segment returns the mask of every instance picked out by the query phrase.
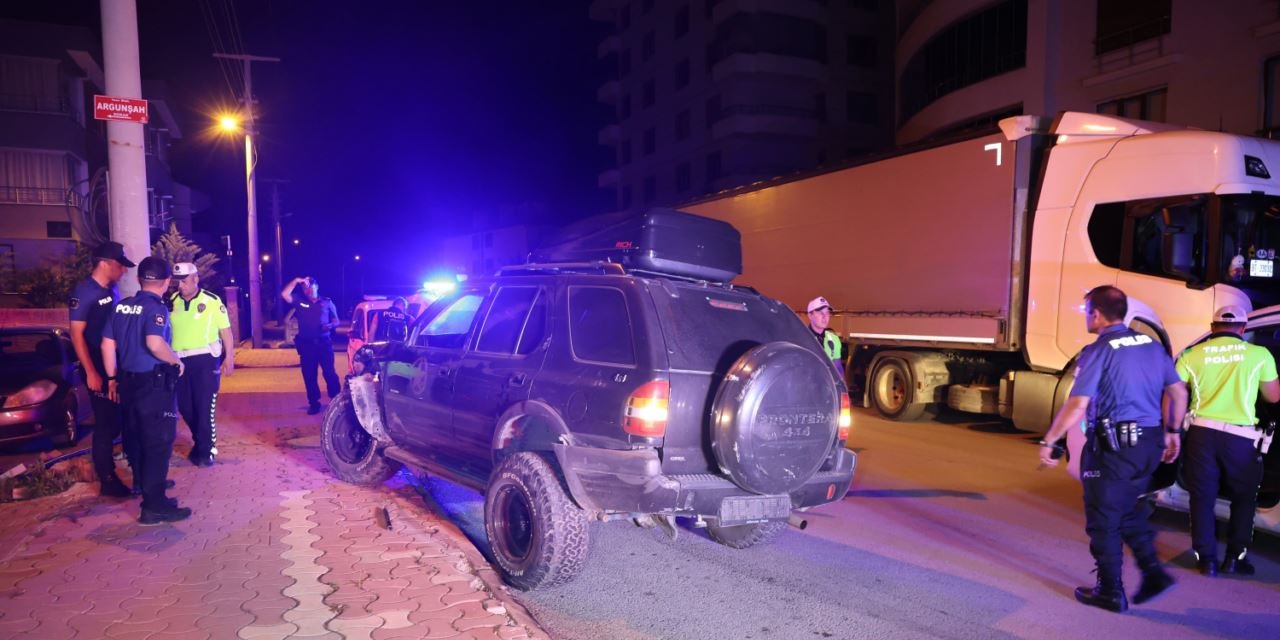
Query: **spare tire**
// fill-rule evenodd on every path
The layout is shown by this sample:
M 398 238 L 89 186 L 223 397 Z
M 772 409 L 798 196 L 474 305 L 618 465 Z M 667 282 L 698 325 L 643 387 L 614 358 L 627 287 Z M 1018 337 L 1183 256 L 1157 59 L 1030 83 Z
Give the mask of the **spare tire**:
M 721 471 L 742 488 L 758 494 L 781 494 L 797 489 L 815 473 L 827 456 L 836 436 L 840 407 L 838 391 L 830 363 L 814 352 L 790 343 L 776 342 L 754 347 L 734 363 L 717 392 L 712 411 L 712 447 Z

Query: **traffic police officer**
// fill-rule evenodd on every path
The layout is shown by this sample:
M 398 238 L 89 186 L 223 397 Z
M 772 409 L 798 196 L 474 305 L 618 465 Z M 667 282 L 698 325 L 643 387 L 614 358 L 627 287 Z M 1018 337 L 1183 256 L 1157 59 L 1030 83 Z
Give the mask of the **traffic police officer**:
M 824 351 L 835 365 L 842 378 L 844 377 L 844 367 L 842 359 L 842 344 L 838 335 L 829 328 L 831 315 L 831 307 L 824 297 L 820 296 L 810 301 L 807 306 L 807 312 L 809 321 L 808 326 L 815 337 L 823 347 Z
M 72 289 L 68 302 L 71 338 L 74 350 L 84 370 L 95 419 L 92 441 L 92 463 L 100 484 L 100 496 L 128 497 L 132 494 L 116 473 L 113 451 L 115 437 L 121 436 L 127 460 L 137 476 L 136 438 L 126 427 L 119 404 L 108 397 L 101 347 L 103 331 L 109 322 L 118 298 L 116 284 L 129 268 L 137 266 L 125 256 L 123 245 L 116 242 L 105 242 L 94 249 L 92 256 L 92 273 Z
M 197 467 L 212 466 L 216 455 L 216 403 L 221 374 L 230 374 L 234 369 L 234 341 L 226 308 L 219 296 L 200 287 L 198 269 L 194 263 L 176 263 L 172 269 L 178 288 L 169 298 L 173 336 L 172 347 L 183 362 L 184 372 L 178 382 L 177 391 L 179 413 L 192 432 L 193 446 L 188 459 Z
M 334 399 L 342 389 L 334 367 L 334 355 L 331 333 L 340 323 L 335 305 L 329 298 L 319 296 L 318 284 L 313 277 L 292 279 L 280 293 L 284 301 L 295 306 L 295 317 L 300 328 L 294 342 L 300 358 L 301 372 L 306 389 L 309 406 L 307 413 L 313 415 L 320 412 L 320 391 L 316 376 L 316 366 L 323 372 L 329 398 Z M 303 283 L 303 293 L 295 296 L 295 287 Z
M 139 437 L 142 498 L 140 524 L 152 525 L 183 520 L 191 515 L 191 509 L 180 507 L 166 495 L 168 465 L 175 437 L 177 416 L 175 390 L 183 368 L 182 362 L 170 347 L 171 333 L 168 308 L 161 297 L 167 293 L 171 278 L 170 267 L 164 260 L 148 256 L 137 268 L 141 289 L 137 294 L 118 303 L 103 338 L 103 359 L 111 396 L 119 398 Z
M 1246 312 L 1238 306 L 1226 306 L 1215 311 L 1209 338 L 1185 350 L 1177 362 L 1177 372 L 1189 384 L 1191 393 L 1191 427 L 1186 437 L 1183 470 L 1190 497 L 1192 543 L 1199 571 L 1211 577 L 1219 572 L 1252 575 L 1256 570 L 1246 557 L 1252 537 L 1257 496 L 1263 473 L 1263 456 L 1269 443 L 1257 425 L 1255 406 L 1259 392 L 1270 403 L 1280 402 L 1280 389 L 1275 360 L 1266 348 L 1250 344 L 1243 339 L 1247 319 Z M 1215 508 L 1220 486 L 1224 486 L 1231 502 L 1228 548 L 1220 567 L 1215 566 L 1217 546 Z
M 397 341 L 403 342 L 406 338 L 409 319 L 406 299 L 402 297 L 396 297 L 393 302 L 391 307 L 382 311 L 374 317 L 369 334 L 372 338 Z
M 1138 605 L 1172 587 L 1174 580 L 1163 570 L 1154 545 L 1154 534 L 1148 522 L 1151 510 L 1149 503 L 1139 499 L 1161 461 L 1172 462 L 1179 453 L 1179 431 L 1186 408 L 1186 388 L 1174 369 L 1173 362 L 1159 342 L 1124 326 L 1128 299 L 1120 289 L 1101 285 L 1085 295 L 1086 327 L 1099 338 L 1080 352 L 1072 392 L 1042 442 L 1039 453 L 1042 464 L 1056 466 L 1055 443 L 1076 425 L 1086 424 L 1087 441 L 1082 455 L 1081 466 L 1087 532 L 1098 573 L 1096 586 L 1076 588 L 1075 597 L 1079 602 L 1117 612 L 1127 611 L 1128 603 L 1121 580 L 1124 542 L 1131 548 L 1144 579 L 1133 600 Z

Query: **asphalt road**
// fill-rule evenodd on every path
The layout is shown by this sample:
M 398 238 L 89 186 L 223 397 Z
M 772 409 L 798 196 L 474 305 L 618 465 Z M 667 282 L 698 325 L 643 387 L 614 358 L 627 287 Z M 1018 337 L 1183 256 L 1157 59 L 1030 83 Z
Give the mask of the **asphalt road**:
M 517 596 L 555 638 L 571 640 L 662 638 L 1008 638 L 1203 637 L 1248 638 L 1273 637 L 1280 625 L 1276 604 L 1280 584 L 1280 546 L 1274 538 L 1260 540 L 1254 556 L 1260 574 L 1251 580 L 1200 577 L 1191 568 L 1185 515 L 1162 512 L 1156 519 L 1161 554 L 1180 583 L 1171 592 L 1122 616 L 1076 604 L 1072 588 L 1093 582 L 1077 483 L 1059 470 L 1038 470 L 1032 434 L 1012 432 L 1001 423 L 890 423 L 863 413 L 858 415 L 850 446 L 860 453 L 853 489 L 842 501 L 812 511 L 807 530 L 790 529 L 769 547 L 738 551 L 718 546 L 699 531 L 685 529 L 672 541 L 659 532 L 624 523 L 594 524 L 592 556 L 584 572 L 570 585 Z M 432 502 L 447 512 L 485 552 L 479 495 L 433 479 L 426 484 Z M 1140 581 L 1131 565 L 1124 576 L 1130 593 Z

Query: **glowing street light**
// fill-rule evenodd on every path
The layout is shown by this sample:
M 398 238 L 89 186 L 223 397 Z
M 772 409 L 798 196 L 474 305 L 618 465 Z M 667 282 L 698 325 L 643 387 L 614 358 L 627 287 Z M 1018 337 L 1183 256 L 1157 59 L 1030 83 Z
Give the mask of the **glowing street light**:
M 270 262 L 271 256 L 271 255 L 267 253 L 263 253 L 265 254 L 262 254 L 261 258 L 263 262 Z
M 299 246 L 300 244 L 300 240 L 296 238 L 292 240 L 292 244 L 295 246 Z
M 223 115 L 218 117 L 217 122 L 219 129 L 225 132 L 238 132 L 240 129 L 240 121 L 238 117 L 233 115 Z

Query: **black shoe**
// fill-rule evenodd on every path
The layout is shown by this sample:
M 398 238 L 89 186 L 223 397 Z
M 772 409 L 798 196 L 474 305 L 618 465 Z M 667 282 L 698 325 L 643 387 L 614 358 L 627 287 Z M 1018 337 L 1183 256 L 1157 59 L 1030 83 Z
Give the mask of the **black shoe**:
M 191 465 L 198 467 L 211 467 L 215 465 L 213 456 L 205 456 L 201 457 L 190 458 Z
M 320 413 L 322 409 L 320 403 L 312 403 L 309 407 L 307 411 L 307 415 L 314 415 Z
M 1134 604 L 1144 604 L 1171 588 L 1177 582 L 1166 572 L 1160 568 L 1144 573 L 1140 587 L 1133 597 Z
M 1217 568 L 1213 559 L 1206 557 L 1197 560 L 1197 570 L 1203 575 L 1209 577 L 1216 577 L 1218 572 Z
M 156 509 L 152 509 L 142 508 L 138 523 L 144 526 L 150 526 L 179 521 L 184 520 L 191 516 L 192 512 L 191 508 L 178 507 L 175 501 L 167 500 L 164 507 Z
M 1254 575 L 1257 570 L 1246 557 L 1247 551 L 1236 551 L 1232 549 L 1228 549 L 1226 556 L 1217 570 L 1224 574 Z
M 117 477 L 113 476 L 101 482 L 99 495 L 105 497 L 124 498 L 128 498 L 133 495 L 129 488 Z
M 1105 586 L 1100 578 L 1094 587 L 1078 587 L 1075 591 L 1075 597 L 1080 603 L 1118 613 L 1122 613 L 1128 610 L 1128 602 L 1121 583 L 1117 580 Z

